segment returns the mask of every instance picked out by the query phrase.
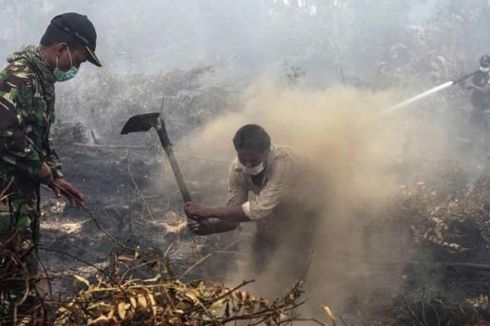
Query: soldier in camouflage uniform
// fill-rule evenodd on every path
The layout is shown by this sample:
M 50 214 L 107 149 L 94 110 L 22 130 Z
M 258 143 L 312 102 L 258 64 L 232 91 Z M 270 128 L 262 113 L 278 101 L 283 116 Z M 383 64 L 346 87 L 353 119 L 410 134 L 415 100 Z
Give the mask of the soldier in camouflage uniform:
M 474 151 L 478 154 L 483 149 L 485 153 L 489 148 L 488 140 L 490 136 L 490 55 L 483 55 L 480 59 L 480 67 L 473 75 L 467 88 L 472 91 L 470 99 L 473 109 L 470 113 L 469 119 L 471 124 L 471 131 L 473 132 L 472 139 Z
M 39 192 L 41 183 L 49 186 L 57 196 L 63 195 L 72 200 L 83 202 L 83 196 L 77 189 L 64 179 L 60 162 L 51 144 L 50 130 L 55 118 L 54 106 L 55 96 L 54 83 L 74 77 L 82 62 L 88 61 L 100 67 L 100 62 L 95 54 L 96 34 L 94 27 L 87 17 L 76 13 L 67 13 L 54 17 L 40 42 L 40 46 L 29 46 L 8 58 L 8 64 L 4 70 L 0 72 L 0 312 L 7 313 L 15 306 L 26 302 L 26 298 L 33 288 L 37 274 L 37 257 L 36 248 L 39 238 L 39 219 L 40 215 Z

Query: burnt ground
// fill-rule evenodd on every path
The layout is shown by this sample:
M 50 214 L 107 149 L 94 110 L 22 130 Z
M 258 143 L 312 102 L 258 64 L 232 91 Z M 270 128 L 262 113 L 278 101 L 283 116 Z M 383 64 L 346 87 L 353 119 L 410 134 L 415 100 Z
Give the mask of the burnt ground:
M 206 278 L 224 282 L 228 268 L 235 264 L 240 264 L 240 255 L 236 247 L 219 250 L 218 246 L 227 244 L 244 235 L 229 234 L 199 237 L 186 233 L 178 235 L 168 231 L 166 224 L 177 226 L 184 220 L 181 209 L 182 202 L 175 182 L 167 169 L 160 170 L 169 164 L 163 153 L 157 148 L 131 148 L 89 145 L 65 145 L 58 149 L 64 165 L 66 179 L 77 185 L 86 197 L 86 206 L 96 217 L 100 227 L 128 246 L 154 251 L 162 255 L 172 246 L 171 260 L 175 275 L 179 275 L 211 253 L 207 260 L 196 267 L 186 276 L 186 280 Z M 112 254 L 121 250 L 120 246 L 102 232 L 84 210 L 68 205 L 64 207 L 50 195 L 49 191 L 44 191 L 44 214 L 42 224 L 41 250 L 41 258 L 52 281 L 53 298 L 72 296 L 78 289 L 74 276 L 75 274 L 92 280 L 98 269 L 110 269 Z M 352 316 L 349 320 L 358 320 L 376 313 L 376 320 L 389 320 L 393 301 L 388 277 L 396 268 L 383 266 L 362 277 L 355 273 L 356 282 L 348 285 L 357 289 L 345 304 L 348 308 L 344 313 Z M 189 173 L 187 180 L 194 198 L 208 200 L 214 194 L 200 194 L 198 189 L 209 189 L 209 185 L 200 184 L 192 178 L 193 173 Z M 335 256 L 338 265 L 350 268 L 352 261 L 347 257 Z M 185 174 L 188 161 L 184 158 L 178 157 Z M 213 173 L 213 163 L 200 161 L 208 167 L 208 172 Z M 366 287 L 356 283 L 374 284 L 361 292 Z M 359 315 L 360 306 L 369 311 Z M 371 238 L 384 231 L 379 230 L 372 233 Z M 369 307 L 359 301 L 370 301 Z M 308 315 L 309 308 L 304 314 Z
M 180 225 L 184 220 L 181 209 L 182 204 L 175 182 L 164 184 L 165 191 L 155 190 L 154 183 L 162 164 L 169 164 L 157 148 L 132 148 L 80 145 L 69 145 L 58 148 L 64 166 L 66 179 L 78 187 L 86 197 L 86 207 L 95 215 L 99 225 L 119 241 L 130 247 L 138 247 L 145 251 L 150 250 L 162 254 L 172 245 L 171 262 L 177 276 L 213 250 L 216 243 L 224 243 L 230 236 L 212 236 L 205 239 L 196 237 L 186 232 L 181 233 L 167 232 L 169 227 Z M 41 260 L 52 280 L 52 289 L 54 297 L 69 295 L 75 290 L 73 274 L 88 277 L 101 269 L 109 267 L 111 254 L 121 250 L 120 246 L 100 229 L 83 209 L 64 204 L 54 198 L 47 189 L 43 191 L 43 216 L 41 224 Z M 212 276 L 215 281 L 224 278 L 226 260 L 222 254 L 213 254 L 206 261 L 194 268 L 187 278 Z
M 431 175 L 431 186 L 420 181 L 404 188 L 391 207 L 383 209 L 383 213 L 364 211 L 367 239 L 366 245 L 377 239 L 379 235 L 394 231 L 398 242 L 403 241 L 411 252 L 413 263 L 408 264 L 404 261 L 371 261 L 359 262 L 371 265 L 370 273 L 360 275 L 352 270 L 351 284 L 346 283 L 343 290 L 350 294 L 342 312 L 349 324 L 367 323 L 381 325 L 413 324 L 420 316 L 430 321 L 465 320 L 487 320 L 484 313 L 469 314 L 478 307 L 488 312 L 487 265 L 484 270 L 476 269 L 470 264 L 488 264 L 483 258 L 469 259 L 470 251 L 455 252 L 446 245 L 465 243 L 466 236 L 470 236 L 472 247 L 479 248 L 478 253 L 488 257 L 488 240 L 478 240 L 475 234 L 487 235 L 479 224 L 471 221 L 483 221 L 485 228 L 489 217 L 487 201 L 488 177 L 468 188 L 468 182 L 475 179 L 459 171 L 471 170 L 455 167 L 449 171 L 442 171 L 440 176 Z M 157 146 L 139 147 L 132 145 L 81 145 L 72 143 L 58 148 L 65 170 L 66 177 L 86 195 L 86 207 L 95 215 L 100 227 L 128 246 L 164 255 L 170 246 L 172 267 L 177 276 L 192 267 L 185 280 L 207 278 L 219 281 L 225 280 L 226 272 L 231 264 L 240 263 L 240 257 L 235 246 L 221 251 L 219 247 L 241 237 L 233 233 L 206 237 L 196 237 L 187 233 L 171 232 L 183 222 L 181 198 L 164 154 Z M 108 269 L 112 262 L 112 254 L 122 249 L 97 226 L 84 210 L 73 207 L 64 207 L 45 190 L 44 194 L 41 242 L 41 259 L 51 280 L 53 298 L 68 297 L 77 291 L 74 274 L 93 279 L 98 269 Z M 217 194 L 205 193 L 204 189 L 217 189 L 199 179 L 192 167 L 197 159 L 209 175 L 225 169 L 226 163 L 178 156 L 193 197 L 197 200 L 216 201 Z M 345 271 L 353 267 L 349 257 L 335 255 L 337 265 L 346 260 Z M 397 297 L 391 287 L 396 283 L 402 284 L 402 294 Z M 399 271 L 403 278 L 399 280 L 393 271 Z M 413 180 L 425 180 L 420 175 Z M 202 264 L 198 262 L 211 254 Z

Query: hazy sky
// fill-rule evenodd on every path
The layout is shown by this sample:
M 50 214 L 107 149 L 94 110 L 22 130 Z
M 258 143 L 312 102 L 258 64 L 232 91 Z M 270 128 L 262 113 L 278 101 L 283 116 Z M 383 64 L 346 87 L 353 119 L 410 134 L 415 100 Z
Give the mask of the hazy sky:
M 462 6 L 453 0 L 401 0 L 397 1 L 339 0 L 144 0 L 137 1 L 131 0 L 31 0 L 27 1 L 9 0 L 0 0 L 1 9 L 0 48 L 0 57 L 5 58 L 8 54 L 26 44 L 38 42 L 51 18 L 60 13 L 74 11 L 87 14 L 96 27 L 98 34 L 97 51 L 107 70 L 113 72 L 150 73 L 154 71 L 169 71 L 176 68 L 186 69 L 200 64 L 213 65 L 219 70 L 240 71 L 246 74 L 281 66 L 285 62 L 303 67 L 309 77 L 337 74 L 341 66 L 355 74 L 369 74 L 374 72 L 378 63 L 385 60 L 391 45 L 408 40 L 398 29 L 402 26 L 431 24 L 435 9 L 454 8 L 454 15 L 464 16 L 456 10 L 475 9 L 478 15 L 463 23 L 463 28 L 476 28 L 469 31 L 477 43 L 472 50 L 468 48 L 468 30 L 460 33 L 465 36 L 464 40 L 450 40 L 456 35 L 450 30 L 442 42 L 454 44 L 461 41 L 460 52 L 465 52 L 472 58 L 475 54 L 483 52 L 490 41 L 485 23 L 477 26 L 481 17 L 487 17 L 488 5 L 483 4 Z M 92 72 L 95 67 L 82 67 Z

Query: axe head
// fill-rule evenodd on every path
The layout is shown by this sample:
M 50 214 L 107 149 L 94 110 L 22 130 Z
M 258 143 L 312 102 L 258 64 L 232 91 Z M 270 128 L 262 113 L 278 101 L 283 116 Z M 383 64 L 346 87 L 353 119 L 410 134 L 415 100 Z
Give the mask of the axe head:
M 147 113 L 145 114 L 136 115 L 130 118 L 124 125 L 121 131 L 121 134 L 126 134 L 134 132 L 142 132 L 150 130 L 152 127 L 156 127 L 161 113 Z

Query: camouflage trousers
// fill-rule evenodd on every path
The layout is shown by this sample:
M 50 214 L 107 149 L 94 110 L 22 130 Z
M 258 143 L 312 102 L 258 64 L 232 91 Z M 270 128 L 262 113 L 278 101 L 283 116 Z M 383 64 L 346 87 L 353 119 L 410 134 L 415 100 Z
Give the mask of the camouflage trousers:
M 39 191 L 40 185 L 30 179 L 19 177 L 11 177 L 0 174 L 0 294 L 0 315 L 9 311 L 13 305 L 25 301 L 35 284 L 38 271 L 37 246 L 39 239 L 39 219 L 40 215 L 39 202 Z

